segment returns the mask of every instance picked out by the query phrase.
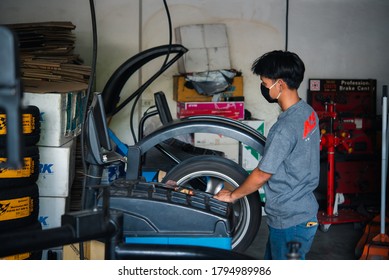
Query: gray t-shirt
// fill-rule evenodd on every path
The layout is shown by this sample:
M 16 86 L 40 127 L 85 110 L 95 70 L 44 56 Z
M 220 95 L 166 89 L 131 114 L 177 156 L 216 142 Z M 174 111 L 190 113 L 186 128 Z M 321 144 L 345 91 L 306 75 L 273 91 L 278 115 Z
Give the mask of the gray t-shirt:
M 268 215 L 267 220 L 269 226 L 280 229 L 287 228 L 304 222 L 317 215 L 318 208 L 318 204 L 313 192 L 318 185 L 320 173 L 320 142 L 319 121 L 316 113 L 305 101 L 301 100 L 280 114 L 277 121 L 271 128 L 268 135 L 263 156 L 258 164 L 258 168 L 263 171 L 268 173 L 273 174 L 269 181 L 264 185 L 264 189 L 266 197 L 265 211 Z

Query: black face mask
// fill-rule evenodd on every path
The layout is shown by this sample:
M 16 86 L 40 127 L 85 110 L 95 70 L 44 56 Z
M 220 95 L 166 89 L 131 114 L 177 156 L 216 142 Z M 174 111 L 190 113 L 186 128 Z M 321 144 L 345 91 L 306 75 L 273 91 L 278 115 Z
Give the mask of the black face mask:
M 262 83 L 261 86 L 261 92 L 264 98 L 270 103 L 277 103 L 278 100 L 274 98 L 271 97 L 269 91 L 270 93 L 270 89 L 265 87 Z

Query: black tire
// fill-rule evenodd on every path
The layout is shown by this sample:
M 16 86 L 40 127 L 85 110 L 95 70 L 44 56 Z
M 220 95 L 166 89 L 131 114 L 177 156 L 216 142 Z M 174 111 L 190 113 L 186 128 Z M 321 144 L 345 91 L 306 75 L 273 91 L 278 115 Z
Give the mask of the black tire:
M 24 160 L 24 165 L 23 169 L 13 170 L 5 168 L 0 168 L 0 190 L 4 187 L 9 187 L 13 186 L 26 185 L 35 183 L 38 179 L 39 175 L 39 148 L 36 146 L 32 146 L 30 147 L 26 147 L 22 153 Z M 4 149 L 0 151 L 0 161 L 6 161 L 6 152 Z
M 9 256 L 0 258 L 0 260 L 41 260 L 42 258 L 42 250 L 38 250 L 40 251 L 27 252 Z M 42 230 L 42 226 L 40 222 L 36 221 L 31 224 L 32 225 L 27 226 L 14 230 L 10 231 L 9 233 L 12 237 L 12 234 L 16 233 L 40 230 Z
M 0 190 L 0 232 L 8 231 L 30 225 L 38 220 L 39 206 L 39 189 L 36 183 L 31 185 L 14 187 L 2 188 Z
M 195 156 L 180 163 L 170 170 L 163 179 L 163 183 L 169 180 L 177 181 L 178 185 L 188 187 L 215 194 L 223 188 L 235 189 L 247 178 L 248 174 L 240 165 L 226 158 L 215 156 Z M 259 192 L 254 193 L 239 200 L 233 205 L 234 213 L 234 231 L 232 237 L 232 249 L 237 252 L 242 253 L 249 247 L 256 236 L 260 226 L 262 215 L 262 210 Z
M 40 139 L 40 109 L 36 106 L 31 105 L 26 107 L 21 110 L 22 116 L 22 124 L 23 142 L 24 146 L 32 146 L 37 144 Z M 6 125 L 6 116 L 5 111 L 0 109 L 0 148 L 4 148 L 7 144 Z

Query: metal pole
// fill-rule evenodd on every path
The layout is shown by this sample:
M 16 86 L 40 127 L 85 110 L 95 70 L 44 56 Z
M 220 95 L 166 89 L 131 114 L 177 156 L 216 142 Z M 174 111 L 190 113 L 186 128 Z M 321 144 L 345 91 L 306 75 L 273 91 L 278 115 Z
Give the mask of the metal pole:
M 333 126 L 334 126 L 334 120 L 333 115 L 335 111 L 335 104 L 331 103 L 327 105 L 328 111 L 331 115 L 330 120 L 330 130 L 328 140 L 329 141 L 327 149 L 327 162 L 328 160 L 327 173 L 327 215 L 329 216 L 333 216 L 333 210 L 335 193 L 335 138 Z
M 387 139 L 387 121 L 388 117 L 387 112 L 387 86 L 385 85 L 383 86 L 382 107 L 382 154 L 381 177 L 381 211 L 380 224 L 381 234 L 385 234 L 385 215 L 386 195 L 386 191 L 387 169 L 387 150 L 388 146 Z

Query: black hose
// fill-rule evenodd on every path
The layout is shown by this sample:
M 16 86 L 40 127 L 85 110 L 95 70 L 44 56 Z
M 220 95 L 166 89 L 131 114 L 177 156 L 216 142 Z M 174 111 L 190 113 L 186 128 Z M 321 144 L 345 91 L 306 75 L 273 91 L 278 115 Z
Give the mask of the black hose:
M 83 117 L 81 133 L 81 154 L 83 169 L 84 174 L 88 174 L 88 169 L 85 158 L 85 136 L 86 138 L 85 131 L 85 126 L 88 108 L 89 106 L 89 101 L 93 87 L 95 82 L 96 72 L 97 50 L 97 36 L 96 17 L 95 12 L 94 1 L 90 0 L 91 21 L 92 25 L 93 50 L 92 54 L 91 73 L 89 79 L 86 101 L 84 105 L 83 112 Z M 85 210 L 85 197 L 86 181 L 86 176 L 84 176 L 83 186 L 82 191 L 82 197 L 81 208 Z
M 81 198 L 81 209 L 85 209 L 86 203 L 86 189 L 87 181 L 88 167 L 85 158 L 85 140 L 86 134 L 85 126 L 87 115 L 87 110 L 89 106 L 89 101 L 91 94 L 92 90 L 94 86 L 96 75 L 97 49 L 97 33 L 96 20 L 95 9 L 93 0 L 89 0 L 91 14 L 92 32 L 93 49 L 92 54 L 91 71 L 89 80 L 86 99 L 83 110 L 83 118 L 81 132 L 81 157 L 83 168 L 84 177 L 83 182 Z M 84 247 L 82 241 L 79 245 L 80 255 L 80 259 L 84 259 Z
M 171 18 L 168 6 L 166 0 L 163 0 L 166 13 L 167 14 L 169 35 L 169 48 L 164 62 L 161 68 L 162 70 L 166 64 L 169 58 L 171 52 L 172 40 L 172 25 Z
M 172 45 L 172 25 L 171 18 L 168 6 L 166 0 L 163 0 L 164 5 L 167 16 L 169 29 L 169 37 L 168 50 L 164 61 L 160 69 L 157 73 L 159 73 L 165 71 L 167 63 L 168 62 L 171 51 Z M 134 124 L 133 122 L 134 120 L 135 109 L 141 96 L 142 91 L 141 93 L 136 96 L 131 109 L 130 116 L 130 128 L 134 143 L 135 143 L 140 139 L 137 139 L 137 137 L 135 133 Z

